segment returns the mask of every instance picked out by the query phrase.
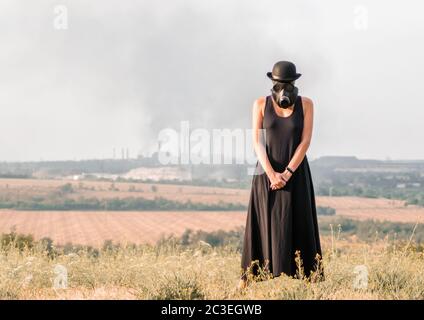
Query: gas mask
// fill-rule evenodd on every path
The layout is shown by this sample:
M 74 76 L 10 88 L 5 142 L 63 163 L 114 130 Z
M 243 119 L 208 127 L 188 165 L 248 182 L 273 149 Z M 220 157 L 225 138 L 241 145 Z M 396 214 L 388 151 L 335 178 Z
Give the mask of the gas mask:
M 294 104 L 298 95 L 298 88 L 293 84 L 289 82 L 281 82 L 273 81 L 273 86 L 271 90 L 272 94 L 272 96 L 279 107 L 284 108 L 284 109 L 289 107 Z

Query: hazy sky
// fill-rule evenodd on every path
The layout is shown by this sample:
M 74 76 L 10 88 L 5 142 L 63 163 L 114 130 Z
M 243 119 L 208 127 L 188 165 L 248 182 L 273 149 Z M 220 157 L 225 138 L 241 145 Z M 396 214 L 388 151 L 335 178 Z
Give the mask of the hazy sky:
M 277 60 L 292 60 L 303 75 L 297 82 L 301 94 L 312 98 L 315 104 L 315 117 L 312 143 L 307 154 L 312 158 L 324 155 L 352 155 L 361 158 L 424 159 L 422 122 L 424 117 L 421 79 L 424 69 L 424 47 L 422 40 L 424 32 L 423 5 L 418 1 L 354 1 L 227 1 L 99 1 L 0 0 L 0 161 L 80 159 L 112 157 L 113 148 L 129 148 L 130 156 L 154 150 L 159 130 L 169 127 L 178 129 L 180 121 L 189 120 L 192 128 L 250 128 L 252 103 L 257 97 L 269 94 L 271 84 L 265 75 Z M 54 11 L 56 5 L 66 5 L 68 29 L 57 29 L 58 16 L 64 11 Z

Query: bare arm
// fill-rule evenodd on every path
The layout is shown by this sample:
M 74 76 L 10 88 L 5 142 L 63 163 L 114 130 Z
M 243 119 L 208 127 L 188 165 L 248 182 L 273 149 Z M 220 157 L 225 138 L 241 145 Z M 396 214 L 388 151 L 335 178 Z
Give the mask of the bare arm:
M 261 129 L 263 129 L 262 124 L 263 119 L 262 108 L 264 104 L 264 98 L 260 98 L 255 101 L 253 105 L 252 116 L 252 134 L 254 149 L 261 165 L 271 182 L 271 185 L 276 185 L 282 188 L 285 184 L 281 177 L 275 172 L 268 158 L 265 147 L 261 139 Z
M 305 106 L 304 111 L 304 125 L 302 134 L 301 141 L 296 149 L 294 154 L 288 165 L 294 172 L 303 160 L 306 153 L 310 145 L 312 136 L 313 126 L 313 104 L 312 100 L 306 97 L 302 97 L 302 102 Z M 289 178 L 290 172 L 288 176 Z

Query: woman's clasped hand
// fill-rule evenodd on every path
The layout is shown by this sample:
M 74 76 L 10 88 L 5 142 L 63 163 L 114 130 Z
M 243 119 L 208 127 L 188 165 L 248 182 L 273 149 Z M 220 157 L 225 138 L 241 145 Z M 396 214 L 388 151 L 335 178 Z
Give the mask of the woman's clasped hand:
M 284 172 L 274 172 L 270 174 L 269 178 L 270 182 L 270 186 L 271 190 L 277 190 L 283 188 L 287 183 L 291 177 L 292 174 L 286 169 Z

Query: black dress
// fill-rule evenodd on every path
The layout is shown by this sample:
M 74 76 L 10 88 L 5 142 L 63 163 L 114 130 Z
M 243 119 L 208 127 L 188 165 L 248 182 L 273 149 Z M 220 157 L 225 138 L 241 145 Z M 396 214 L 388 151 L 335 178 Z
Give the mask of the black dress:
M 248 271 L 257 275 L 257 265 L 251 263 L 255 260 L 259 260 L 261 267 L 270 272 L 275 278 L 283 273 L 297 278 L 296 250 L 300 251 L 305 276 L 309 276 L 311 272 L 317 270 L 317 254 L 322 257 L 319 235 L 314 191 L 309 164 L 306 155 L 303 160 L 289 180 L 283 188 L 276 190 L 270 189 L 270 181 L 259 162 L 256 163 L 255 175 L 253 176 L 247 215 L 241 261 L 241 278 L 246 279 Z M 267 96 L 263 120 L 263 129 L 265 129 L 266 143 L 266 150 L 270 163 L 276 172 L 283 172 L 293 156 L 296 149 L 300 142 L 303 128 L 303 109 L 301 97 L 297 97 L 292 113 L 287 117 L 282 117 L 277 115 L 273 105 L 271 96 Z M 317 273 L 324 280 L 323 264 Z

